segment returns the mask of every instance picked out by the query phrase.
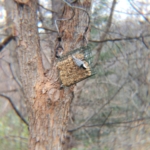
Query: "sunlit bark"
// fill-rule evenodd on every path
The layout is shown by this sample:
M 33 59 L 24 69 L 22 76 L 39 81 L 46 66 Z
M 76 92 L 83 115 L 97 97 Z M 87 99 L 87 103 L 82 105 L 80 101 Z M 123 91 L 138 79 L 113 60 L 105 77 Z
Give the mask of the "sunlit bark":
M 19 63 L 21 80 L 25 95 L 26 102 L 28 111 L 29 121 L 29 132 L 30 136 L 29 143 L 29 150 L 62 150 L 64 146 L 65 140 L 67 133 L 66 134 L 69 113 L 70 107 L 71 102 L 73 98 L 73 87 L 66 87 L 60 90 L 60 85 L 58 72 L 54 61 L 54 64 L 48 73 L 45 73 L 42 63 L 39 40 L 37 24 L 37 1 L 31 0 L 23 4 L 16 0 L 15 5 L 13 11 L 13 18 L 14 24 L 16 31 L 17 53 Z M 72 20 L 65 21 L 60 23 L 60 32 L 63 33 L 62 39 L 64 43 L 64 53 L 65 53 L 79 46 L 84 45 L 80 39 L 85 29 L 82 29 L 87 22 L 87 17 L 84 12 L 78 9 L 75 9 L 75 14 Z M 63 13 L 63 18 L 71 17 L 72 13 L 72 10 L 69 6 L 65 5 Z M 76 33 L 78 29 L 78 35 Z M 83 27 L 80 26 L 83 25 Z

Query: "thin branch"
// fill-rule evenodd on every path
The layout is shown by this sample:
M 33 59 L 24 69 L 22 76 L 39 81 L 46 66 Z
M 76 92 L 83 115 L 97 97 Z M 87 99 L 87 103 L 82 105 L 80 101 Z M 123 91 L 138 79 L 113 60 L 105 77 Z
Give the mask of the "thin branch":
M 21 81 L 19 80 L 17 76 L 15 76 L 14 71 L 13 71 L 11 63 L 8 62 L 8 61 L 1 59 L 8 64 L 10 70 L 13 77 L 13 78 L 20 88 L 17 90 L 21 91 L 25 99 L 28 99 L 24 92 L 23 88 L 22 87 Z M 1 91 L 1 93 L 2 93 L 2 92 Z
M 41 28 L 45 30 L 53 32 L 57 32 L 57 31 L 45 26 L 46 25 L 43 25 L 40 27 L 37 28 Z
M 115 12 L 124 14 L 129 15 L 133 15 L 138 16 L 142 14 L 131 13 L 129 12 L 118 11 L 120 10 L 115 10 Z
M 22 85 L 20 81 L 15 75 L 13 70 L 12 67 L 11 63 L 8 63 L 10 70 L 12 74 L 13 78 L 19 86 L 22 90 Z
M 10 70 L 13 77 L 13 78 L 19 86 L 22 90 L 22 85 L 20 81 L 15 75 L 13 70 L 12 67 L 11 63 L 7 61 L 2 59 L 2 60 L 8 64 Z
M 113 0 L 113 1 L 110 14 L 109 19 L 107 23 L 105 31 L 102 35 L 101 39 L 103 40 L 101 41 L 105 40 L 106 37 L 111 25 L 113 14 L 116 3 L 116 0 Z M 103 43 L 99 44 L 98 45 L 95 49 L 97 52 L 95 56 L 94 61 L 92 66 L 95 67 L 96 66 L 99 59 L 99 56 L 103 46 Z
M 107 105 L 111 102 L 120 91 L 124 86 L 126 83 L 125 81 L 116 92 L 105 104 L 101 107 L 100 108 L 97 112 L 99 112 Z M 83 127 L 85 127 L 85 124 L 91 119 L 95 116 L 96 112 L 94 112 L 91 116 L 86 119 L 82 124 L 77 127 L 73 129 L 69 129 L 68 132 L 73 132 Z
M 128 0 L 133 9 L 141 15 L 145 20 L 146 21 L 149 23 L 150 23 L 147 17 L 144 16 L 132 3 L 131 0 Z
M 0 53 L 6 45 L 13 39 L 13 35 L 11 34 L 5 38 L 0 44 Z
M 14 92 L 19 91 L 17 89 L 14 89 L 10 90 L 6 90 L 0 91 L 1 93 L 5 93 Z
M 42 5 L 38 3 L 39 6 L 44 9 L 52 13 L 56 13 L 57 15 L 57 12 L 50 9 L 46 8 Z
M 20 119 L 28 126 L 29 124 L 28 123 L 19 111 L 16 107 L 11 98 L 5 95 L 0 93 L 0 96 L 8 100 L 10 103 L 12 107 Z
M 42 23 L 42 26 L 37 28 L 41 28 L 47 31 L 56 32 L 58 32 L 46 26 L 46 24 L 44 22 L 44 16 L 43 16 L 41 11 L 39 7 L 38 6 L 39 15 L 39 19 Z M 45 8 L 43 5 L 40 4 L 38 5 L 45 9 L 49 11 L 51 10 Z
M 127 124 L 135 122 L 137 122 L 145 120 L 150 120 L 150 117 L 146 117 L 148 118 L 141 118 L 133 120 L 126 121 L 116 122 L 106 123 L 102 126 L 106 125 L 105 126 L 115 125 L 120 124 Z M 97 127 L 103 125 L 101 124 L 93 124 L 84 126 L 85 127 Z
M 8 135 L 6 136 L 0 136 L 0 139 L 9 138 L 15 138 L 23 140 L 27 140 L 26 141 L 29 139 L 24 137 L 18 136 Z
M 111 110 L 103 122 L 99 127 L 100 128 L 99 133 L 99 139 L 100 137 L 100 132 L 102 128 L 106 123 L 110 116 L 111 116 L 112 110 Z
M 103 122 L 100 127 L 101 129 L 106 123 L 106 122 L 111 115 L 112 114 L 112 110 L 111 110 Z
M 133 37 L 129 37 L 121 38 L 107 39 L 102 40 L 98 41 L 99 40 L 93 40 L 91 39 L 88 41 L 98 43 L 111 42 L 119 41 L 126 40 L 137 40 L 142 39 L 142 41 L 144 37 L 150 37 L 150 35 L 144 35 L 146 36 L 139 35 L 141 36 Z
M 106 35 L 110 27 L 112 19 L 114 9 L 116 2 L 116 0 L 114 0 L 112 6 L 110 15 L 109 19 L 107 23 L 107 26 L 102 36 L 102 40 L 105 40 Z M 96 46 L 97 54 L 95 56 L 93 66 L 94 68 L 98 62 L 99 59 L 99 55 L 101 50 L 103 46 L 103 41 L 101 45 L 100 43 L 97 48 Z M 85 85 L 86 81 L 87 80 L 83 81 L 81 87 L 83 87 Z M 78 94 L 78 98 L 79 98 L 82 91 L 82 88 Z
M 149 47 L 145 42 L 144 37 L 142 37 L 142 41 L 144 45 L 148 50 L 149 48 Z
M 83 127 L 89 128 L 92 127 L 96 127 L 109 126 L 121 124 L 127 124 L 131 123 L 136 122 L 147 120 L 150 120 L 150 117 L 145 117 L 147 118 L 140 118 L 132 120 L 126 121 L 115 122 L 107 123 L 106 122 L 104 123 L 105 122 L 98 124 L 94 124 L 81 126 L 81 127 L 77 129 L 79 129 Z M 69 130 L 68 131 L 68 132 L 72 132 L 77 130 L 76 127 L 75 129 Z

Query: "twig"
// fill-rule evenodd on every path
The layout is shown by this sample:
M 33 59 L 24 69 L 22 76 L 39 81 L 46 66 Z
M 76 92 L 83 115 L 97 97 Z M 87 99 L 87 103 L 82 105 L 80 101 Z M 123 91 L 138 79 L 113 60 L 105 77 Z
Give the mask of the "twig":
M 150 37 L 150 35 L 144 35 L 146 36 L 139 35 L 141 36 L 133 37 L 129 37 L 121 38 L 107 39 L 102 40 L 98 41 L 99 40 L 93 40 L 91 39 L 88 41 L 98 43 L 111 42 L 119 41 L 126 40 L 134 40 L 143 39 L 145 37 Z
M 13 39 L 13 35 L 11 34 L 5 38 L 0 44 L 0 53 L 6 45 Z
M 145 42 L 143 35 L 142 37 L 142 41 L 144 45 L 148 50 L 149 48 L 149 47 Z
M 45 29 L 45 30 L 53 32 L 57 32 L 57 31 L 45 26 L 45 25 L 40 26 L 42 27 L 37 27 L 40 28 Z
M 114 122 L 108 123 L 103 124 L 105 125 L 101 124 L 96 124 L 86 125 L 83 127 L 94 127 L 103 126 L 101 125 L 105 126 L 103 125 L 107 126 L 121 124 L 127 124 L 140 121 L 146 120 L 150 120 L 150 117 L 146 117 L 148 118 L 141 118 L 127 121 Z
M 114 9 L 116 4 L 116 0 L 113 0 L 112 7 L 111 8 L 111 12 L 109 16 L 109 19 L 107 23 L 105 31 L 102 35 L 102 39 L 101 37 L 102 41 L 105 40 L 107 34 L 110 28 L 112 20 Z M 95 67 L 96 66 L 99 59 L 99 56 L 103 46 L 103 42 L 102 44 L 98 44 L 98 45 L 95 49 L 97 52 L 95 56 L 94 61 L 92 65 L 92 67 Z
M 15 76 L 13 70 L 11 66 L 12 66 L 11 63 L 8 63 L 10 70 L 14 79 L 21 89 L 22 89 L 22 85 L 18 78 Z
M 116 4 L 116 0 L 114 0 L 111 8 L 111 12 L 109 18 L 109 20 L 108 20 L 106 28 L 102 36 L 102 40 L 100 41 L 88 40 L 91 42 L 101 43 L 103 44 L 99 44 L 97 48 L 96 46 L 97 53 L 95 57 L 95 62 L 93 63 L 93 67 L 95 67 L 98 62 L 99 58 L 99 55 L 101 50 L 103 46 L 104 41 L 105 42 L 113 41 L 117 40 L 115 41 L 119 40 L 118 41 L 123 39 L 105 39 L 106 37 L 107 32 L 108 32 L 111 25 L 112 19 L 113 14 L 115 5 Z M 82 91 L 82 88 L 79 94 L 79 97 Z M 83 84 L 83 87 L 84 85 L 86 82 L 86 80 Z
M 18 89 L 14 89 L 10 90 L 6 90 L 0 91 L 2 93 L 3 93 L 16 92 L 17 90 Z
M 57 12 L 44 7 L 44 6 L 38 3 L 38 5 L 44 9 L 53 13 L 56 13 L 57 15 Z
M 147 17 L 146 17 L 133 5 L 130 0 L 128 0 L 133 9 L 137 12 L 149 23 L 150 23 Z
M 100 127 L 101 129 L 106 123 L 106 122 L 110 116 L 112 112 L 112 110 L 111 110 L 103 122 Z
M 97 112 L 100 112 L 105 106 L 109 104 L 120 91 L 124 86 L 126 83 L 125 81 L 122 85 L 121 87 L 120 85 L 120 87 L 112 97 L 101 107 L 100 108 Z M 85 127 L 85 125 L 96 113 L 95 111 L 91 116 L 86 119 L 82 124 L 77 127 L 73 129 L 69 129 L 68 132 L 73 132 L 83 127 Z
M 28 126 L 30 125 L 28 123 L 19 111 L 16 107 L 11 98 L 5 95 L 0 93 L 0 96 L 8 100 L 10 103 L 12 107 L 20 119 Z

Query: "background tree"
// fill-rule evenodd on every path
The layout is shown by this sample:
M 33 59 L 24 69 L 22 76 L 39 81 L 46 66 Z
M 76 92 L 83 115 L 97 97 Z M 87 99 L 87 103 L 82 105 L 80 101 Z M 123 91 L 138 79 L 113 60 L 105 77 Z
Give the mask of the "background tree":
M 17 45 L 16 49 L 20 72 L 22 86 L 26 104 L 28 112 L 29 124 L 29 133 L 30 137 L 29 144 L 29 149 L 51 149 L 55 150 L 61 149 L 65 142 L 66 128 L 68 120 L 69 111 L 71 102 L 73 98 L 73 87 L 66 87 L 60 90 L 60 83 L 58 79 L 58 72 L 56 66 L 56 60 L 54 57 L 55 50 L 53 48 L 53 54 L 51 58 L 51 62 L 52 64 L 47 73 L 44 71 L 44 67 L 42 61 L 42 57 L 40 49 L 40 44 L 37 26 L 37 15 L 38 3 L 34 1 L 14 1 L 12 12 L 13 14 L 13 23 L 14 35 Z M 58 35 L 63 33 L 61 36 L 64 42 L 64 54 L 71 49 L 81 45 L 78 41 L 75 46 L 74 38 L 78 38 L 78 35 L 75 35 L 77 28 L 79 33 L 83 32 L 81 27 L 78 25 L 79 19 L 82 19 L 81 23 L 86 22 L 86 17 L 84 17 L 84 13 L 79 11 L 78 9 L 75 10 L 75 14 L 69 6 L 65 5 L 63 12 L 62 18 L 71 18 L 71 15 L 74 15 L 73 19 L 67 22 L 62 22 L 60 26 Z M 91 6 L 89 2 L 84 2 L 83 5 Z

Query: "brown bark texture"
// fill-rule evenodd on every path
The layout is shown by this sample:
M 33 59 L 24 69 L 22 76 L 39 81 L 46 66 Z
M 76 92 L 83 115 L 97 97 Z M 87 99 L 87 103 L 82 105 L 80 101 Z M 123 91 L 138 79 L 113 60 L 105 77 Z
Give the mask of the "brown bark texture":
M 73 98 L 73 90 L 74 86 L 70 87 L 66 87 L 60 90 L 60 84 L 59 80 L 58 71 L 56 65 L 57 60 L 54 62 L 52 67 L 48 73 L 45 73 L 43 68 L 40 47 L 37 24 L 37 0 L 30 0 L 25 3 L 20 3 L 20 1 L 15 0 L 15 5 L 12 14 L 13 19 L 16 32 L 15 37 L 16 35 L 17 48 L 16 48 L 20 71 L 21 80 L 24 91 L 28 112 L 29 120 L 29 132 L 30 136 L 29 143 L 29 150 L 60 150 L 64 149 L 65 139 L 67 135 L 67 126 L 70 107 L 71 102 Z M 88 21 L 86 14 L 83 10 L 75 9 L 75 13 L 73 19 L 66 21 L 61 21 L 59 25 L 60 34 L 62 37 L 63 42 L 64 52 L 65 53 L 75 48 L 80 47 L 83 43 L 82 38 L 84 31 Z M 72 13 L 73 13 L 71 8 L 65 4 L 63 14 L 63 18 L 71 17 Z M 56 40 L 57 43 L 57 37 Z

